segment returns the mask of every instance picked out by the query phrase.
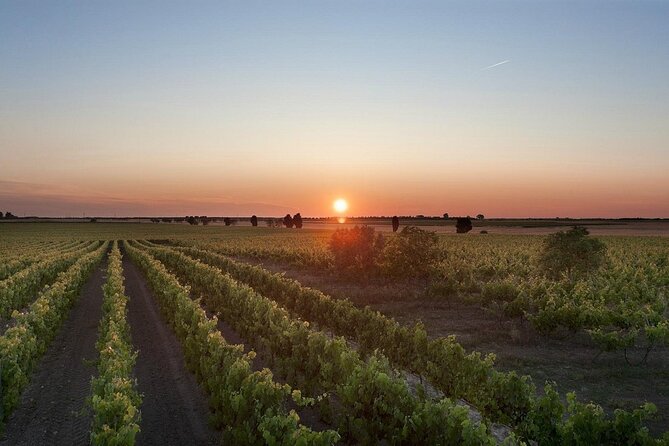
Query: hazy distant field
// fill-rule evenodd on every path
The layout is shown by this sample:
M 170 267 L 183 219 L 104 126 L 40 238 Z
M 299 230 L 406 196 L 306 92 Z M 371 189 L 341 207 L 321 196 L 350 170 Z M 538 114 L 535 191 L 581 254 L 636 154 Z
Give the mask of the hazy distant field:
M 482 231 L 486 231 L 490 234 L 516 234 L 539 235 L 548 234 L 577 225 L 587 227 L 591 234 L 598 235 L 669 236 L 669 220 L 646 220 L 642 221 L 630 220 L 626 221 L 616 220 L 505 220 L 473 220 L 473 229 L 468 235 L 478 234 Z M 217 228 L 228 230 L 238 227 L 251 227 L 248 218 L 236 218 L 234 226 L 225 228 L 222 222 L 214 222 L 205 227 L 201 226 L 192 227 L 185 223 L 151 223 L 149 219 L 132 219 L 127 221 L 100 219 L 95 225 L 102 226 L 95 229 L 86 226 L 81 227 L 77 224 L 89 224 L 88 219 L 60 219 L 54 220 L 46 219 L 32 220 L 28 219 L 19 223 L 0 220 L 0 232 L 4 225 L 9 225 L 6 229 L 12 229 L 13 225 L 28 223 L 42 225 L 69 223 L 78 223 L 74 226 L 38 227 L 22 227 L 20 232 L 35 232 L 48 231 L 56 234 L 73 233 L 73 231 L 81 231 L 85 234 L 93 232 L 104 233 L 113 233 L 116 229 L 110 229 L 110 225 L 141 225 L 141 229 L 135 228 L 130 229 L 124 226 L 112 226 L 124 233 L 147 234 L 173 233 L 177 236 L 193 233 L 217 233 Z M 341 227 L 349 227 L 357 225 L 369 225 L 380 231 L 392 231 L 390 220 L 349 219 L 344 224 L 330 220 L 311 221 L 307 219 L 304 223 L 304 229 L 322 229 L 331 231 Z M 401 225 L 415 225 L 424 229 L 440 233 L 455 233 L 455 221 L 438 219 L 400 219 Z M 265 221 L 261 220 L 256 230 L 268 229 L 274 231 L 282 228 L 267 228 Z

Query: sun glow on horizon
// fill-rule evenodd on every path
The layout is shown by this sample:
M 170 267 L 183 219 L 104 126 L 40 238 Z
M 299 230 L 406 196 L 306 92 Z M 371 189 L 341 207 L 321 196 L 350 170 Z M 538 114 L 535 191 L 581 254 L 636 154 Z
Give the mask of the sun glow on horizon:
M 333 202 L 333 208 L 336 212 L 341 213 L 342 213 L 348 210 L 348 204 L 346 200 L 342 198 L 339 198 Z

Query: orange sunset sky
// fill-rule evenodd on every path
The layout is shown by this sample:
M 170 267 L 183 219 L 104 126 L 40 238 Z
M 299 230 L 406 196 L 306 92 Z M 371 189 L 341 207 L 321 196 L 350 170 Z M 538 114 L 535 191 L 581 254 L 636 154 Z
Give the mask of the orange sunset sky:
M 59 3 L 3 2 L 0 6 L 0 211 L 42 216 L 277 215 L 299 211 L 304 216 L 333 216 L 332 201 L 341 196 L 349 201 L 348 215 L 461 215 L 482 213 L 491 217 L 669 217 L 669 43 L 669 4 L 660 2 L 517 2 L 242 2 L 162 3 L 122 2 L 71 2 Z

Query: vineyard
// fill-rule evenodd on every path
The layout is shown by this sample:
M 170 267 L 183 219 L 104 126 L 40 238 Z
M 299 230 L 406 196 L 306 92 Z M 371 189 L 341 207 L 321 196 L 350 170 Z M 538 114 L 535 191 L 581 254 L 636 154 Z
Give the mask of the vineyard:
M 277 445 L 412 444 L 669 445 L 669 237 L 600 237 L 606 249 L 605 263 L 589 274 L 546 275 L 540 268 L 544 235 L 438 235 L 431 263 L 416 276 L 405 275 L 409 267 L 384 269 L 362 278 L 344 274 L 331 248 L 332 231 L 145 224 L 61 224 L 9 224 L 0 226 L 0 336 L 2 444 L 262 444 Z M 592 389 L 605 389 L 608 399 Z

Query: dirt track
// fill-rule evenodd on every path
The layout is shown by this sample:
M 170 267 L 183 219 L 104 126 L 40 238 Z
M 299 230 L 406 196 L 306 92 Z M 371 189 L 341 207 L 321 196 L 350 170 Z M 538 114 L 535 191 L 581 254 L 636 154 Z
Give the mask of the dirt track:
M 194 377 L 185 367 L 182 349 L 175 336 L 163 320 L 150 290 L 141 273 L 124 253 L 123 267 L 126 280 L 126 293 L 129 297 L 128 314 L 132 339 L 135 349 L 139 350 L 135 371 L 138 382 L 138 390 L 143 396 L 141 411 L 141 430 L 137 438 L 137 445 L 209 445 L 218 444 L 218 433 L 208 425 L 209 413 L 206 396 L 199 387 Z
M 94 362 L 97 356 L 95 345 L 98 325 L 101 317 L 102 291 L 106 263 L 102 262 L 84 286 L 78 299 L 53 342 L 36 368 L 30 383 L 23 393 L 18 407 L 7 422 L 5 434 L 0 445 L 40 445 L 88 445 L 91 420 L 90 411 L 85 410 L 85 402 L 90 393 L 90 379 L 96 372 Z

